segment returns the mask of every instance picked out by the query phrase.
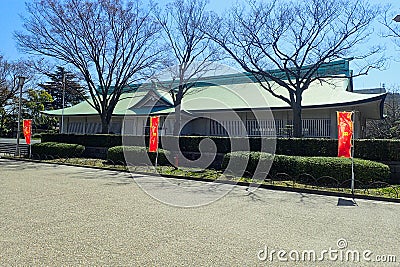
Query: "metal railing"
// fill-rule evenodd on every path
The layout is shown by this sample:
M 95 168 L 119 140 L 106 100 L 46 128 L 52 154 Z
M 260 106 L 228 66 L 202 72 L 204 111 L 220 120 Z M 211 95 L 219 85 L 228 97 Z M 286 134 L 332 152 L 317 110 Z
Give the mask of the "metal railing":
M 331 119 L 303 119 L 302 122 L 303 135 L 306 137 L 330 137 L 331 129 Z
M 290 130 L 291 132 L 293 130 L 292 121 L 278 120 L 248 120 L 244 122 L 239 120 L 237 121 L 211 121 L 210 135 L 215 136 L 273 136 L 284 137 L 291 136 Z M 302 122 L 303 133 L 304 137 L 330 137 L 331 133 L 331 119 L 303 119 Z
M 16 155 L 17 153 L 17 148 L 16 144 L 10 143 L 0 143 L 0 154 L 12 155 Z M 29 145 L 25 144 L 19 144 L 20 156 L 28 155 L 29 151 Z

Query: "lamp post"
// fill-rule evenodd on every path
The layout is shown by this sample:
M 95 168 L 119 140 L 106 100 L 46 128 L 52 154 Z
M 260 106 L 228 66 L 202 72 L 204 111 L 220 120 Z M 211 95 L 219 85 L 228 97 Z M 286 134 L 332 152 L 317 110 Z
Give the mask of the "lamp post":
M 397 15 L 392 19 L 396 22 L 400 22 L 400 15 Z
M 18 76 L 19 97 L 19 106 L 18 113 L 17 132 L 17 137 L 16 152 L 15 156 L 20 156 L 20 140 L 21 126 L 20 122 L 21 118 L 22 102 L 22 90 L 26 77 L 22 76 Z

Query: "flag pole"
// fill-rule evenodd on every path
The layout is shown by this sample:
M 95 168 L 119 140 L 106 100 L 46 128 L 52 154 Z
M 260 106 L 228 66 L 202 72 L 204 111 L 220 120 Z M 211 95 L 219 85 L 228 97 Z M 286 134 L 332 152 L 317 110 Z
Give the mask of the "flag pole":
M 156 133 L 157 131 L 157 144 L 156 153 L 155 166 L 157 172 L 158 159 L 159 151 L 159 134 L 158 130 L 159 126 L 159 120 L 158 118 Z
M 353 119 L 352 135 L 351 144 L 352 142 L 351 155 L 352 162 L 351 165 L 351 169 L 352 173 L 351 180 L 351 190 L 353 197 L 354 195 L 355 178 L 354 169 L 354 135 L 354 129 L 355 115 L 355 111 L 352 111 Z
M 158 149 L 157 147 L 156 156 L 155 163 L 155 167 L 157 170 L 158 158 Z

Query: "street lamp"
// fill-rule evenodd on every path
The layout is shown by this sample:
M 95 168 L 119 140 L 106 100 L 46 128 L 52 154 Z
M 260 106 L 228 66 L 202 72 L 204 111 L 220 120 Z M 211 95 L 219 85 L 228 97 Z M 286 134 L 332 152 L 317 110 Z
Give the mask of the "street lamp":
M 397 15 L 392 19 L 396 22 L 400 22 L 400 15 Z
M 22 102 L 22 90 L 26 77 L 22 76 L 18 76 L 19 97 L 19 103 L 18 116 L 17 137 L 16 152 L 15 156 L 20 156 L 20 140 L 21 126 L 20 122 L 21 118 Z

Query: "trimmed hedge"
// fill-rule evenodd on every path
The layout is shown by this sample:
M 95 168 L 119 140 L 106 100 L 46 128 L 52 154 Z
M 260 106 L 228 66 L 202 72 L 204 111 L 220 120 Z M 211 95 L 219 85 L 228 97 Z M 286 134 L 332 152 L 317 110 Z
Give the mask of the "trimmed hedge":
M 324 176 L 331 176 L 341 182 L 351 179 L 351 159 L 334 157 L 311 157 L 289 156 L 278 156 L 272 166 L 272 173 L 282 170 L 286 170 L 289 175 L 297 177 L 302 174 L 306 173 L 311 175 L 317 179 Z M 390 175 L 390 169 L 387 165 L 373 161 L 354 158 L 354 167 L 355 179 L 366 185 L 370 184 L 376 181 L 381 181 L 388 182 Z M 293 169 L 287 168 L 293 165 Z
M 372 160 L 385 161 L 400 161 L 400 139 L 365 139 L 363 140 L 356 140 L 355 145 L 355 156 L 360 158 Z
M 316 156 L 333 157 L 337 156 L 338 144 L 338 139 L 308 138 L 278 138 L 276 148 L 275 154 L 280 155 L 305 156 Z
M 115 163 L 122 163 L 126 164 L 128 160 L 129 164 L 138 165 L 145 165 L 150 164 L 149 159 L 154 166 L 155 162 L 156 156 L 157 153 L 153 152 L 148 152 L 147 148 L 135 146 L 117 146 L 108 149 L 107 160 L 111 161 Z M 167 158 L 169 154 L 169 152 L 162 149 L 158 149 L 158 159 L 157 161 L 158 165 L 170 165 L 170 164 Z M 124 158 L 126 154 L 127 158 Z
M 337 150 L 338 140 L 336 139 L 301 138 L 277 138 L 276 154 L 282 155 L 305 156 L 336 157 L 337 155 Z M 356 139 L 354 143 L 355 149 L 355 158 L 379 161 L 400 161 L 400 140 L 396 139 Z
M 345 181 L 351 179 L 351 160 L 347 158 L 329 157 L 307 157 L 295 156 L 275 155 L 275 157 L 268 153 L 240 152 L 233 152 L 225 155 L 222 165 L 224 169 L 228 166 L 229 161 L 233 161 L 232 168 L 229 170 L 237 174 L 239 170 L 234 167 L 243 164 L 247 156 L 249 159 L 246 170 L 251 173 L 255 172 L 258 162 L 261 161 L 261 166 L 266 166 L 272 162 L 270 173 L 272 175 L 279 173 L 286 173 L 300 182 L 302 175 L 307 174 L 311 175 L 315 178 L 318 179 L 324 176 L 329 176 L 335 178 L 340 183 Z M 388 166 L 384 164 L 372 161 L 359 159 L 354 159 L 354 165 L 355 179 L 366 185 L 376 181 L 383 181 L 387 182 L 389 180 L 390 170 Z
M 87 135 L 77 134 L 49 134 L 45 133 L 47 134 L 42 134 L 41 139 L 42 142 L 53 142 L 73 144 L 77 144 L 82 145 L 86 147 L 109 147 L 118 146 L 122 145 L 122 140 L 120 135 L 104 134 Z
M 275 154 L 281 155 L 304 156 L 335 157 L 337 154 L 337 139 L 308 138 L 276 138 L 276 149 Z M 355 157 L 364 159 L 380 161 L 400 161 L 400 140 L 376 139 L 359 139 L 355 141 Z M 231 152 L 231 140 L 237 143 L 249 144 L 250 151 L 261 151 L 261 142 L 266 141 L 270 146 L 272 139 L 255 137 L 253 138 L 245 138 L 233 137 L 235 138 L 219 137 L 185 136 L 181 136 L 179 139 L 180 150 L 188 152 L 199 152 L 199 144 L 205 138 L 209 138 L 215 143 L 218 153 L 226 153 Z M 107 147 L 122 146 L 122 135 L 109 135 L 105 134 L 91 135 L 59 134 L 42 134 L 42 142 L 54 142 L 78 144 L 90 147 Z M 148 146 L 148 136 L 123 136 L 124 145 L 133 146 Z M 168 136 L 160 138 L 160 148 L 169 148 L 168 143 L 176 142 L 177 137 Z M 236 151 L 243 151 L 247 148 L 243 145 L 236 148 Z M 273 153 L 273 148 L 271 147 L 266 150 Z
M 38 155 L 42 156 L 46 155 L 51 156 L 57 156 L 61 158 L 72 157 L 80 157 L 84 151 L 84 146 L 75 144 L 71 144 L 52 142 L 45 142 L 43 143 L 36 143 L 32 144 L 31 149 L 32 156 L 33 155 Z
M 272 154 L 260 152 L 253 152 L 237 151 L 235 152 L 228 153 L 224 155 L 222 163 L 222 169 L 226 169 L 230 161 L 232 161 L 231 165 L 229 166 L 229 170 L 234 173 L 238 174 L 243 172 L 243 167 L 246 166 L 245 171 L 249 173 L 254 174 L 257 167 L 258 162 L 261 162 L 260 168 L 257 172 L 268 172 L 270 164 L 274 161 L 274 157 Z
M 42 134 L 40 133 L 36 133 L 32 134 L 31 138 L 34 139 L 41 139 L 42 138 Z

